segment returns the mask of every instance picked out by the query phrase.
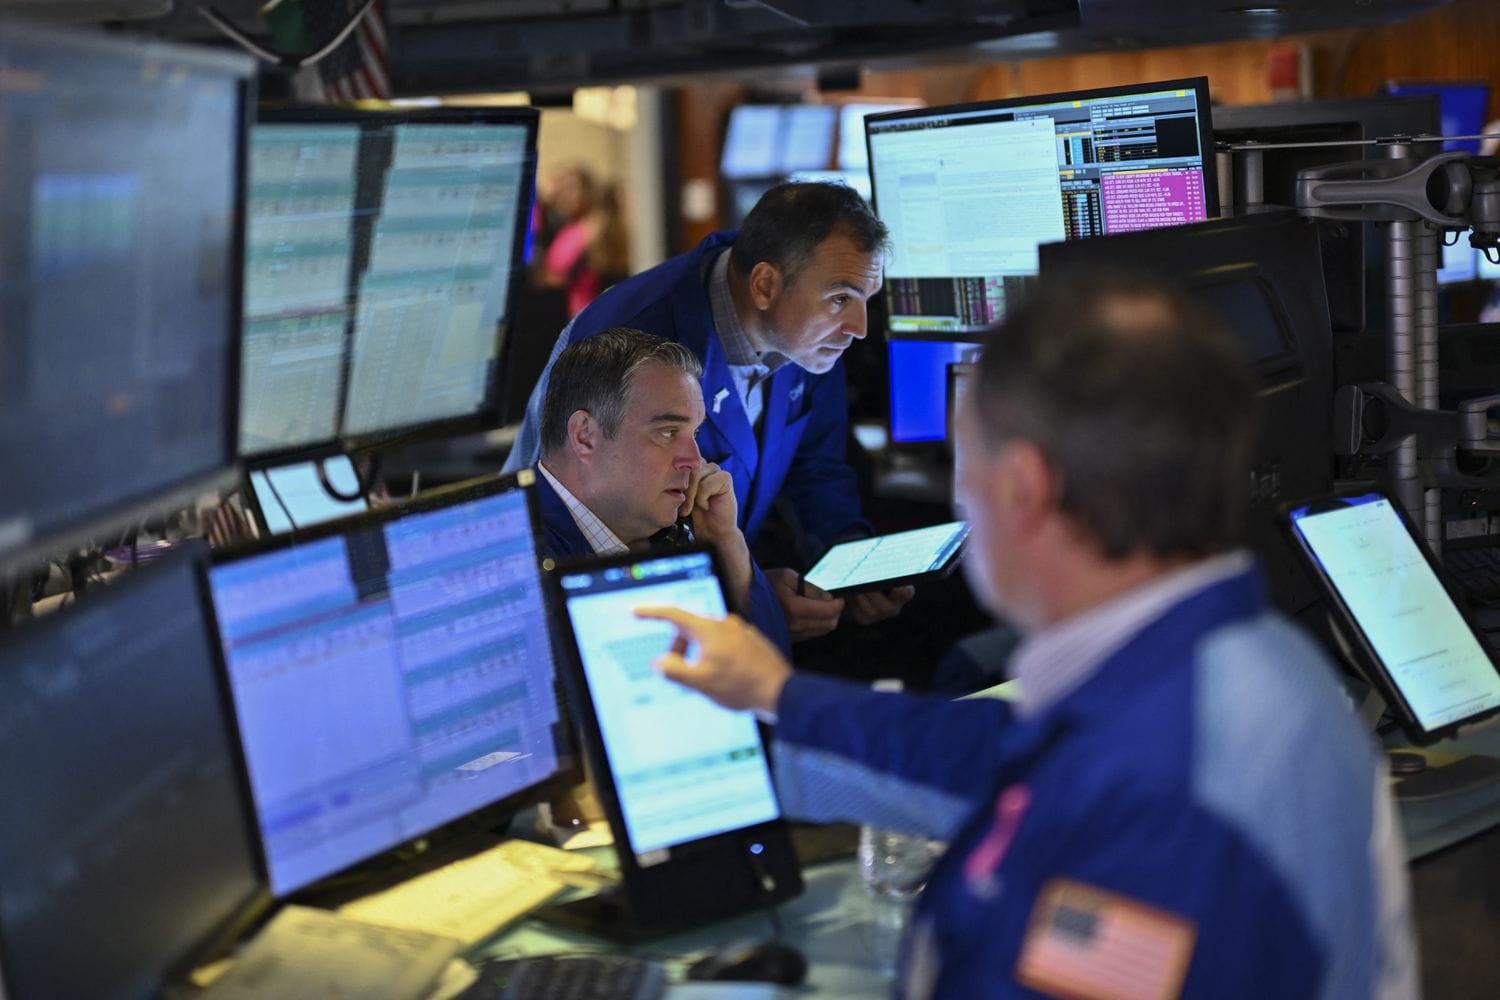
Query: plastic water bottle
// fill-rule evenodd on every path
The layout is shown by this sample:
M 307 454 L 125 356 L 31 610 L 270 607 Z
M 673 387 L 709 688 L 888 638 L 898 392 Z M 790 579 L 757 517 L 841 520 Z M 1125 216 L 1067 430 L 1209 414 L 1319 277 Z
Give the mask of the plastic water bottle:
M 901 901 L 913 899 L 923 888 L 939 849 L 936 843 L 923 836 L 893 831 L 864 824 L 860 829 L 857 855 L 864 887 L 872 896 Z M 903 683 L 898 679 L 880 679 L 873 682 L 872 688 L 878 691 L 901 691 Z

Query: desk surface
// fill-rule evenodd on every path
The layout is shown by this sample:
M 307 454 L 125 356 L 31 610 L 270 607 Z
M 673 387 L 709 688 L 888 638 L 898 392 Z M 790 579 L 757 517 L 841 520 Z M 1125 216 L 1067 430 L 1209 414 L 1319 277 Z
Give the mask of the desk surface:
M 827 998 L 869 998 L 890 994 L 900 937 L 910 906 L 872 899 L 865 891 L 853 858 L 811 866 L 804 871 L 805 892 L 778 907 L 786 938 L 800 948 L 809 961 L 809 975 L 802 989 Z M 475 958 L 506 958 L 565 951 L 619 951 L 668 961 L 673 981 L 681 981 L 684 967 L 703 953 L 736 941 L 771 937 L 772 929 L 766 913 L 752 913 L 623 950 L 589 935 L 555 927 L 535 919 L 524 920 L 482 947 Z

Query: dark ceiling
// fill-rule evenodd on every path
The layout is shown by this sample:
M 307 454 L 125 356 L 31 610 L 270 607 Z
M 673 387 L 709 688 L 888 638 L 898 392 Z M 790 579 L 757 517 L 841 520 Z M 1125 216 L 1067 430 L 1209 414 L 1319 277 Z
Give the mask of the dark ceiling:
M 750 79 L 778 66 L 853 67 L 934 58 L 1000 61 L 1093 51 L 1128 50 L 1392 24 L 1448 0 L 882 0 L 387 0 L 392 82 L 397 96 L 499 88 L 543 90 L 592 83 L 729 75 Z M 265 37 L 258 0 L 0 0 L 0 9 L 56 19 L 115 23 L 123 31 L 210 43 L 223 39 L 197 9 L 207 5 L 249 35 Z M 306 4 L 341 3 L 345 0 L 303 0 Z

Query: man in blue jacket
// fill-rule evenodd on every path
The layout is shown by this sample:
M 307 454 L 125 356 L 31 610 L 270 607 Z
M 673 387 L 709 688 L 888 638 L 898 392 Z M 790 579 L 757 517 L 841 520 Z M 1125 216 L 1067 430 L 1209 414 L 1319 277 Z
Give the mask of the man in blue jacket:
M 776 714 L 777 788 L 790 815 L 873 822 L 950 841 L 918 905 L 904 944 L 899 991 L 907 997 L 1394 998 L 1418 994 L 1402 848 L 1381 758 L 1339 688 L 1324 652 L 1270 608 L 1251 559 L 1242 549 L 1254 385 L 1233 345 L 1174 296 L 1140 281 L 1097 277 L 1088 284 L 1044 287 L 990 336 L 959 430 L 961 491 L 974 528 L 965 566 L 978 593 L 1025 634 L 1009 665 L 1022 691 L 1018 705 L 884 694 L 797 673 L 743 621 L 712 622 L 672 609 L 647 610 L 699 640 L 698 660 L 685 664 L 683 639 L 658 665 L 669 676 L 732 706 Z
M 695 537 L 713 544 L 719 553 L 729 605 L 756 625 L 784 651 L 790 648 L 785 619 L 763 573 L 755 566 L 737 519 L 738 506 L 728 474 L 713 463 L 705 463 L 694 440 L 704 421 L 704 405 L 698 382 L 702 369 L 696 357 L 682 345 L 636 330 L 615 327 L 572 345 L 559 356 L 541 413 L 542 456 L 537 466 L 544 549 L 556 558 L 614 554 L 653 543 L 666 544 Z
M 540 410 L 562 349 L 612 326 L 639 328 L 688 346 L 702 362 L 701 390 L 708 412 L 698 443 L 705 459 L 730 475 L 739 504 L 739 524 L 753 547 L 778 495 L 787 497 L 805 548 L 815 555 L 833 541 L 870 534 L 861 512 L 855 473 L 847 463 L 848 406 L 841 354 L 867 332 L 867 301 L 881 288 L 886 229 L 855 191 L 837 184 L 791 184 L 775 187 L 760 200 L 737 233 L 715 233 L 690 252 L 615 285 L 566 326 L 534 391 L 506 468 L 509 472 L 535 462 L 540 452 Z M 768 573 L 796 640 L 826 634 L 837 625 L 845 603 L 822 593 L 798 593 L 796 573 L 778 568 Z M 893 616 L 911 596 L 910 588 L 859 595 L 850 601 L 850 616 L 863 625 Z

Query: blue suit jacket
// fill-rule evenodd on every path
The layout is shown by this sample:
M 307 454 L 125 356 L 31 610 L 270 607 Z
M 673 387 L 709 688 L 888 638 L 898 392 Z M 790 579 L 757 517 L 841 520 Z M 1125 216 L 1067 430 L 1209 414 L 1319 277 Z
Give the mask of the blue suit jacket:
M 546 552 L 558 559 L 587 558 L 595 554 L 592 547 L 579 529 L 566 505 L 539 470 L 536 479 L 538 507 L 542 523 L 541 543 Z M 743 610 L 745 617 L 772 641 L 787 659 L 791 658 L 789 631 L 784 614 L 767 579 L 759 567 L 752 562 L 752 578 L 749 594 L 749 607 Z
M 705 263 L 733 242 L 734 233 L 717 233 L 704 240 L 696 249 L 613 286 L 565 327 L 528 403 L 525 418 L 505 468 L 512 472 L 539 460 L 540 407 L 555 359 L 568 344 L 615 326 L 633 327 L 685 344 L 703 361 L 702 391 L 709 414 L 697 440 L 706 461 L 715 462 L 732 475 L 739 507 L 739 522 L 752 546 L 778 494 L 788 495 L 807 549 L 818 552 L 837 539 L 871 532 L 861 513 L 855 473 L 847 463 L 848 400 L 842 361 L 825 375 L 813 375 L 790 363 L 782 366 L 769 380 L 759 443 L 738 397 L 712 317 L 712 310 L 704 281 Z

